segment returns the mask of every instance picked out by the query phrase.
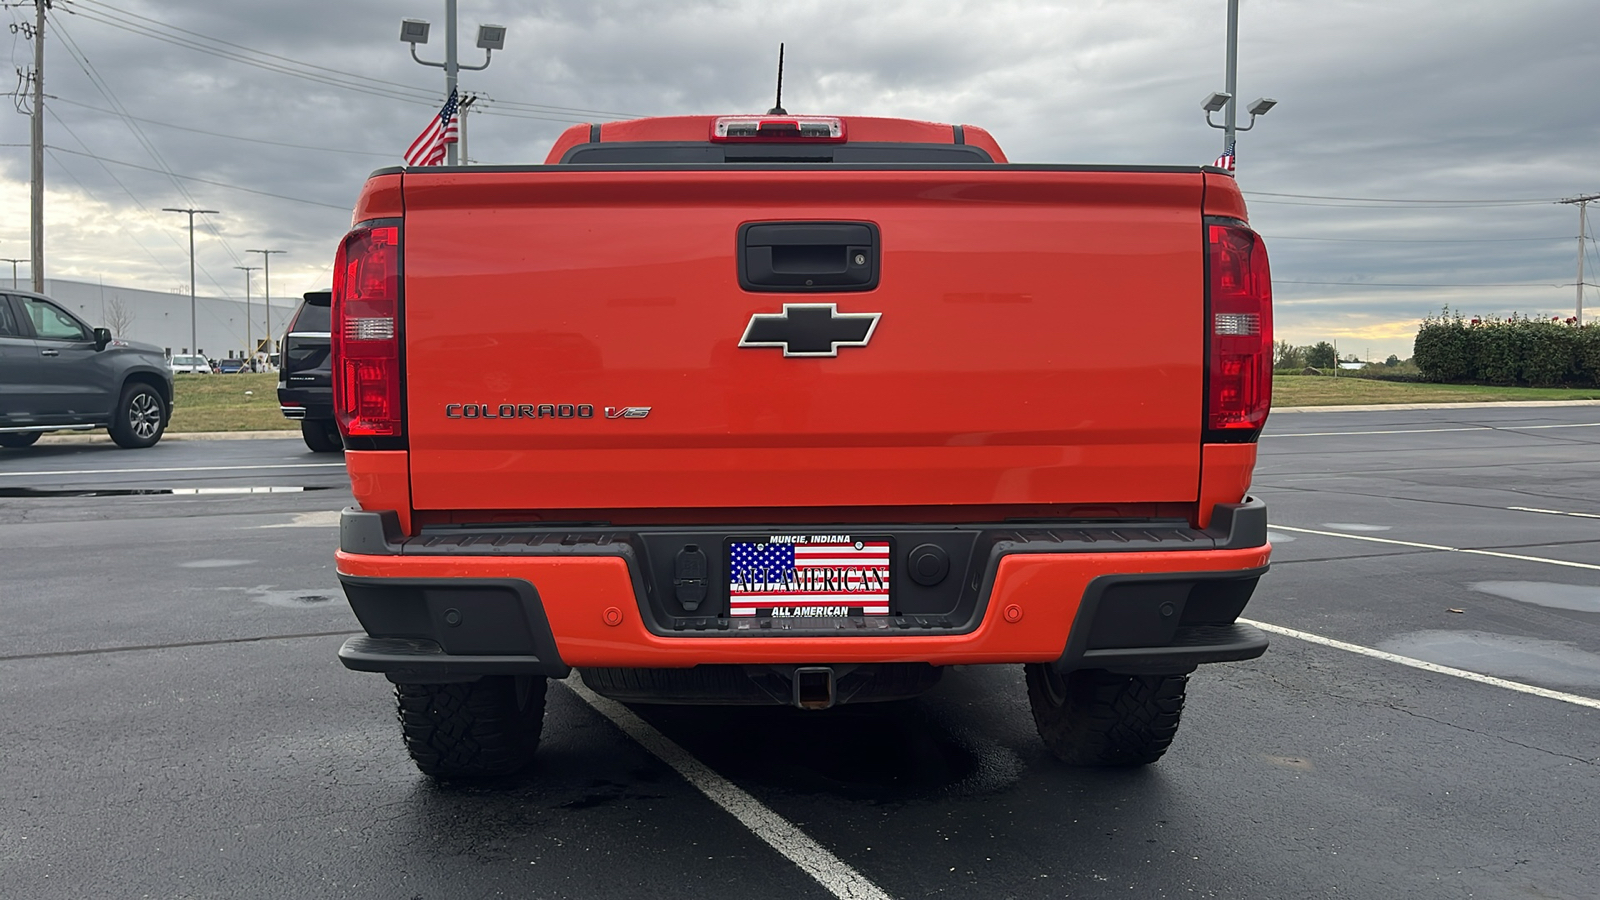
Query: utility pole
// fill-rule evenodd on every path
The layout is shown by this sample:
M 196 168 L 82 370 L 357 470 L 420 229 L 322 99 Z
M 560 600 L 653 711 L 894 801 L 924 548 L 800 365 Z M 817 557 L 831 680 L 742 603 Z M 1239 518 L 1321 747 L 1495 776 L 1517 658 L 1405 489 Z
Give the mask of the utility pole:
M 461 165 L 469 165 L 471 161 L 468 151 L 467 134 L 467 115 L 470 108 L 477 98 L 477 94 L 469 94 L 461 99 L 458 105 L 460 124 L 459 131 L 460 159 Z
M 52 0 L 34 0 L 36 15 L 32 37 L 34 41 L 34 64 L 31 76 L 33 91 L 30 150 L 31 172 L 31 276 L 34 293 L 44 293 L 44 243 L 43 224 L 44 178 L 43 161 L 44 157 L 43 110 L 44 32 L 46 10 L 52 8 Z
M 441 63 L 421 60 L 415 47 L 420 43 L 428 43 L 429 23 L 424 20 L 406 19 L 402 21 L 401 40 L 408 43 L 414 60 L 420 64 L 444 69 L 446 74 L 446 97 L 456 94 L 459 70 L 485 70 L 490 63 L 493 49 L 503 49 L 506 28 L 498 25 L 479 25 L 476 46 L 486 51 L 485 62 L 481 65 L 466 65 L 458 63 L 457 48 L 457 0 L 445 0 L 446 13 L 445 34 L 445 61 Z M 458 164 L 457 143 L 446 143 L 446 165 L 453 166 Z
M 10 262 L 13 267 L 13 289 L 17 289 L 18 287 L 17 265 L 19 262 L 28 261 L 14 258 L 0 258 L 0 261 Z
M 163 208 L 163 211 L 186 213 L 189 217 L 188 222 L 191 278 L 191 344 L 189 352 L 196 354 L 200 353 L 197 343 L 197 311 L 195 281 L 194 220 L 195 214 L 217 214 L 219 211 L 187 208 Z
M 1584 309 L 1583 304 L 1584 269 L 1586 242 L 1586 206 L 1590 201 L 1600 200 L 1600 194 L 1591 194 L 1557 201 L 1562 204 L 1577 205 L 1579 212 L 1579 224 L 1576 297 L 1576 324 L 1580 326 L 1583 324 Z
M 252 370 L 254 369 L 255 357 L 255 348 L 253 340 L 253 334 L 250 307 L 250 273 L 262 267 L 236 266 L 234 268 L 245 271 L 246 299 L 247 350 L 246 357 Z
M 264 280 L 264 293 L 266 309 L 266 336 L 269 370 L 271 365 L 271 355 L 274 351 L 275 343 L 271 326 L 270 287 L 270 254 L 281 254 L 287 252 L 282 250 L 255 249 L 245 251 L 263 254 Z

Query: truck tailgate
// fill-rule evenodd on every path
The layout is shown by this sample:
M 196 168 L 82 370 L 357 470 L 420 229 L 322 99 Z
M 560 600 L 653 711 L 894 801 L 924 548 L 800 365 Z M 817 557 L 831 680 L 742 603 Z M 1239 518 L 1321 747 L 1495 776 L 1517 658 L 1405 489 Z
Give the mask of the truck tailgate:
M 1066 504 L 1194 501 L 1199 487 L 1202 411 L 1204 245 L 1201 174 L 1004 166 L 958 169 L 605 171 L 555 166 L 512 172 L 407 173 L 404 177 L 404 324 L 407 418 L 414 506 L 422 511 Z M 736 243 L 741 224 L 768 222 L 871 222 L 880 233 L 880 281 L 871 291 L 805 294 L 746 291 L 739 284 Z M 739 346 L 753 315 L 781 313 L 785 303 L 836 303 L 838 314 L 881 314 L 866 346 L 843 346 L 834 357 L 787 356 L 781 348 Z

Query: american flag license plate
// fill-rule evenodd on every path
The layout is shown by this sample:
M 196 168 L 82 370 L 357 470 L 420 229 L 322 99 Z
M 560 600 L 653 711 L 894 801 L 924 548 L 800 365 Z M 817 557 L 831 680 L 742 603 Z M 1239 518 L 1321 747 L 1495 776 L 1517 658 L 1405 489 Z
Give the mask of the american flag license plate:
M 808 618 L 844 618 L 862 616 L 886 616 L 890 613 L 891 547 L 889 540 L 834 534 L 798 534 L 730 541 L 727 546 L 729 565 L 729 615 L 735 617 Z

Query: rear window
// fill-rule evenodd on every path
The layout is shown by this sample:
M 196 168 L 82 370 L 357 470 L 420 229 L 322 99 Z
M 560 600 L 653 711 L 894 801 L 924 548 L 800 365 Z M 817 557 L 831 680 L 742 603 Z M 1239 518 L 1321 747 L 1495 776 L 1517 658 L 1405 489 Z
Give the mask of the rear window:
M 325 301 L 320 303 L 308 297 L 302 304 L 295 317 L 289 330 L 292 333 L 328 333 L 331 327 L 330 308 Z

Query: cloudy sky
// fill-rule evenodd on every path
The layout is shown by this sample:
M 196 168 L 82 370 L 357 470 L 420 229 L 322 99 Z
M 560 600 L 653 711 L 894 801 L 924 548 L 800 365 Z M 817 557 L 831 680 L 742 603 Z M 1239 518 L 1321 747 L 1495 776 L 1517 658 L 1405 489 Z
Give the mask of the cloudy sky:
M 1273 255 L 1279 336 L 1298 343 L 1337 339 L 1342 353 L 1409 356 L 1418 318 L 1447 304 L 1473 314 L 1572 314 L 1575 296 L 1577 211 L 1554 200 L 1600 191 L 1600 7 L 1592 0 L 1242 0 L 1239 60 L 1240 98 L 1275 97 L 1280 105 L 1240 139 L 1238 177 Z M 636 0 L 460 0 L 464 62 L 482 61 L 471 45 L 478 22 L 508 26 L 507 45 L 486 71 L 463 73 L 462 86 L 487 96 L 468 124 L 472 160 L 488 164 L 537 163 L 567 124 L 654 114 L 760 112 L 769 106 L 776 45 L 788 42 L 785 106 L 792 112 L 899 116 L 984 125 L 1017 162 L 1198 165 L 1216 157 L 1222 133 L 1205 127 L 1199 101 L 1224 85 L 1225 0 L 983 1 L 640 2 Z M 443 72 L 414 64 L 397 35 L 402 16 L 435 22 L 424 59 L 442 56 L 443 0 L 165 0 L 57 0 L 46 30 L 47 276 L 187 292 L 186 217 L 160 208 L 198 206 L 222 211 L 197 231 L 200 292 L 241 297 L 244 275 L 233 266 L 260 264 L 250 248 L 273 248 L 273 294 L 283 296 L 325 285 L 352 200 L 370 169 L 393 164 L 443 98 Z M 28 257 L 28 118 L 0 116 L 0 254 Z M 31 43 L 12 28 L 11 68 L 31 65 Z M 1587 281 L 1600 281 L 1600 255 L 1591 243 Z M 14 24 L 33 19 L 32 7 L 3 12 Z

